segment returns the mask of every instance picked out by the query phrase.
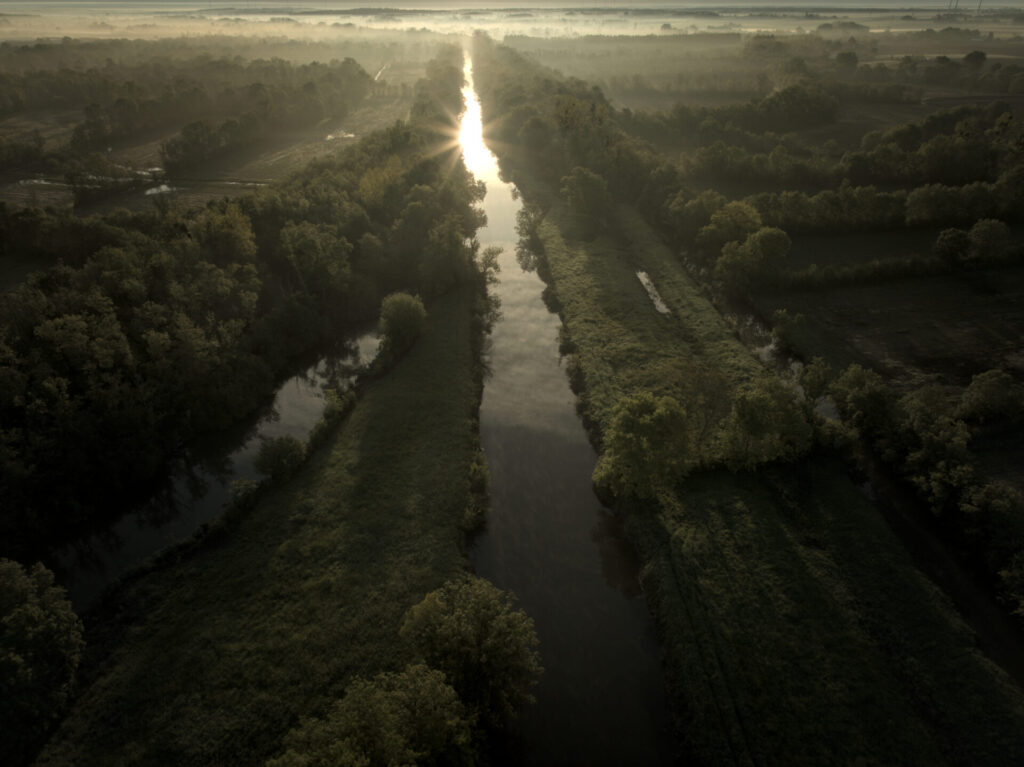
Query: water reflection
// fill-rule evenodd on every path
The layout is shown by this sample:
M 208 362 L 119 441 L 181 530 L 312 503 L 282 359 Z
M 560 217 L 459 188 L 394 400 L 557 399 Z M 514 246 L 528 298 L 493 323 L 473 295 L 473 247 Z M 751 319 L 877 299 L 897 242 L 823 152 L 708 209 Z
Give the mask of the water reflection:
M 491 473 L 491 509 L 485 530 L 470 553 L 476 571 L 502 588 L 512 590 L 534 620 L 540 641 L 545 675 L 537 691 L 537 704 L 524 712 L 511 737 L 493 757 L 496 764 L 567 765 L 665 764 L 670 761 L 671 747 L 658 652 L 651 621 L 639 589 L 637 563 L 623 537 L 618 522 L 598 504 L 589 479 L 596 459 L 575 411 L 575 397 L 570 391 L 558 343 L 560 320 L 543 302 L 545 286 L 535 271 L 534 241 L 539 212 L 522 207 L 512 187 L 499 179 L 497 162 L 482 140 L 479 105 L 473 85 L 471 63 L 466 62 L 466 112 L 460 131 L 467 167 L 488 186 L 484 206 L 489 224 L 477 234 L 482 244 L 502 246 L 500 281 L 492 288 L 502 301 L 502 317 L 493 328 L 489 358 L 491 376 L 486 380 L 480 414 L 481 441 Z
M 607 584 L 629 597 L 635 597 L 642 594 L 638 577 L 640 562 L 635 552 L 625 542 L 625 535 L 621 519 L 602 509 L 595 526 L 591 532 L 591 539 L 597 547 L 600 556 L 601 572 Z

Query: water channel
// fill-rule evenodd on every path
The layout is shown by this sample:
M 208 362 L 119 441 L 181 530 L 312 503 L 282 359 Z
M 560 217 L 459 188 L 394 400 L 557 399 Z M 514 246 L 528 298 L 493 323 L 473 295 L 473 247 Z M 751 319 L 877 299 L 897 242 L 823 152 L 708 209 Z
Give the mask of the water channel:
M 615 518 L 593 495 L 590 477 L 596 458 L 576 413 L 556 338 L 561 320 L 547 309 L 540 296 L 545 286 L 535 273 L 522 271 L 515 258 L 517 201 L 512 186 L 499 179 L 496 160 L 483 142 L 480 107 L 473 83 L 471 62 L 467 57 L 464 113 L 459 138 L 467 168 L 488 187 L 484 205 L 489 224 L 477 234 L 482 246 L 502 245 L 500 283 L 495 287 L 503 315 L 494 328 L 480 417 L 481 438 L 491 475 L 491 508 L 485 530 L 470 553 L 475 572 L 514 593 L 537 626 L 545 674 L 536 692 L 537 703 L 523 713 L 502 752 L 493 757 L 498 764 L 561 765 L 671 764 L 672 750 L 664 687 L 652 621 L 638 582 L 638 563 Z

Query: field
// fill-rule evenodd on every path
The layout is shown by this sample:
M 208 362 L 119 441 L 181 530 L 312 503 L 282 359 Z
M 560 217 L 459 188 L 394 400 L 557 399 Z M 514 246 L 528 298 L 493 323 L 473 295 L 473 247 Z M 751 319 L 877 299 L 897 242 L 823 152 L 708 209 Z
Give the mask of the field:
M 39 765 L 260 764 L 278 749 L 281 736 L 302 717 L 322 713 L 353 677 L 404 667 L 407 652 L 396 635 L 406 609 L 467 565 L 460 549 L 460 525 L 469 495 L 468 466 L 475 456 L 474 419 L 478 391 L 471 337 L 472 296 L 455 292 L 430 305 L 428 330 L 409 354 L 386 377 L 370 385 L 336 435 L 308 461 L 292 481 L 267 493 L 257 507 L 223 533 L 200 541 L 192 553 L 126 585 L 95 617 L 104 630 L 89 638 L 94 659 L 88 686 L 39 760 Z
M 666 642 L 668 671 L 684 716 L 684 730 L 714 764 L 819 764 L 831 762 L 836 754 L 853 755 L 867 763 L 932 764 L 1002 764 L 1009 754 L 1021 754 L 1020 724 L 1024 711 L 1021 693 L 975 646 L 975 639 L 945 599 L 914 567 L 876 508 L 860 495 L 839 465 L 816 459 L 796 468 L 785 467 L 761 477 L 714 474 L 695 477 L 657 513 L 642 509 L 630 519 L 630 529 L 646 560 L 645 584 Z
M 786 261 L 788 267 L 795 272 L 817 264 L 820 268 L 827 265 L 847 266 L 869 262 L 878 259 L 905 257 L 913 255 L 929 255 L 939 231 L 930 229 L 912 229 L 887 232 L 853 233 L 842 235 L 819 235 L 799 234 L 792 236 L 792 246 Z
M 796 349 L 805 359 L 821 356 L 838 370 L 855 363 L 874 368 L 905 385 L 920 384 L 934 377 L 947 384 L 967 385 L 973 375 L 996 367 L 1024 375 L 1024 362 L 1019 343 L 1024 324 L 1024 269 L 1017 267 L 999 270 L 944 274 L 877 285 L 848 286 L 758 297 L 756 303 L 763 316 L 770 317 L 775 310 L 784 308 L 792 315 L 803 314 L 805 319 L 794 337 Z

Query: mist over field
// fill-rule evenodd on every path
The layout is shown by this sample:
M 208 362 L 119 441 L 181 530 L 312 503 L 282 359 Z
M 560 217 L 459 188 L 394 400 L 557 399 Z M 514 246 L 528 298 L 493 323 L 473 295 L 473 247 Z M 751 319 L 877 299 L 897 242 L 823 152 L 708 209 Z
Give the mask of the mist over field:
M 1024 3 L 622 2 L 0 2 L 0 764 L 16 767 L 395 765 L 1012 765 L 1024 754 Z

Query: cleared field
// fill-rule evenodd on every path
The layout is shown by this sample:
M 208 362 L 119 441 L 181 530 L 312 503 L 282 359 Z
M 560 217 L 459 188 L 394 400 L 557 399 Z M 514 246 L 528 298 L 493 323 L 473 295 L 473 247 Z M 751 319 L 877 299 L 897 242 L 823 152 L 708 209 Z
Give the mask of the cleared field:
M 0 135 L 8 139 L 28 140 L 37 130 L 44 141 L 44 148 L 51 150 L 66 142 L 70 137 L 75 125 L 83 118 L 80 110 L 59 110 L 57 111 L 40 111 L 24 112 L 0 119 Z
M 914 254 L 929 255 L 940 229 L 908 229 L 886 232 L 851 233 L 840 236 L 822 235 L 794 235 L 786 266 L 793 270 L 803 269 L 815 264 L 822 267 L 827 265 L 848 266 L 896 257 L 906 257 Z
M 93 653 L 113 652 L 89 670 L 90 683 L 37 763 L 41 765 L 158 765 L 181 764 L 260 765 L 279 748 L 280 737 L 302 717 L 321 714 L 353 677 L 404 667 L 409 657 L 397 634 L 405 610 L 467 565 L 460 549 L 460 523 L 469 498 L 469 465 L 476 455 L 473 414 L 478 404 L 478 381 L 471 334 L 473 295 L 455 292 L 430 305 L 426 333 L 391 373 L 369 386 L 348 419 L 288 484 L 273 490 L 227 534 L 207 539 L 178 561 L 128 584 L 107 607 L 101 626 L 114 626 L 116 636 L 89 635 Z
M 806 319 L 793 339 L 797 350 L 806 360 L 819 355 L 839 369 L 855 363 L 870 367 L 907 386 L 935 375 L 943 383 L 966 385 L 975 374 L 998 367 L 1024 377 L 1024 358 L 1019 345 L 1024 326 L 1024 266 L 993 271 L 965 271 L 875 285 L 850 286 L 759 297 L 755 303 L 763 316 L 770 317 L 776 309 L 786 309 L 791 315 L 803 314 Z

